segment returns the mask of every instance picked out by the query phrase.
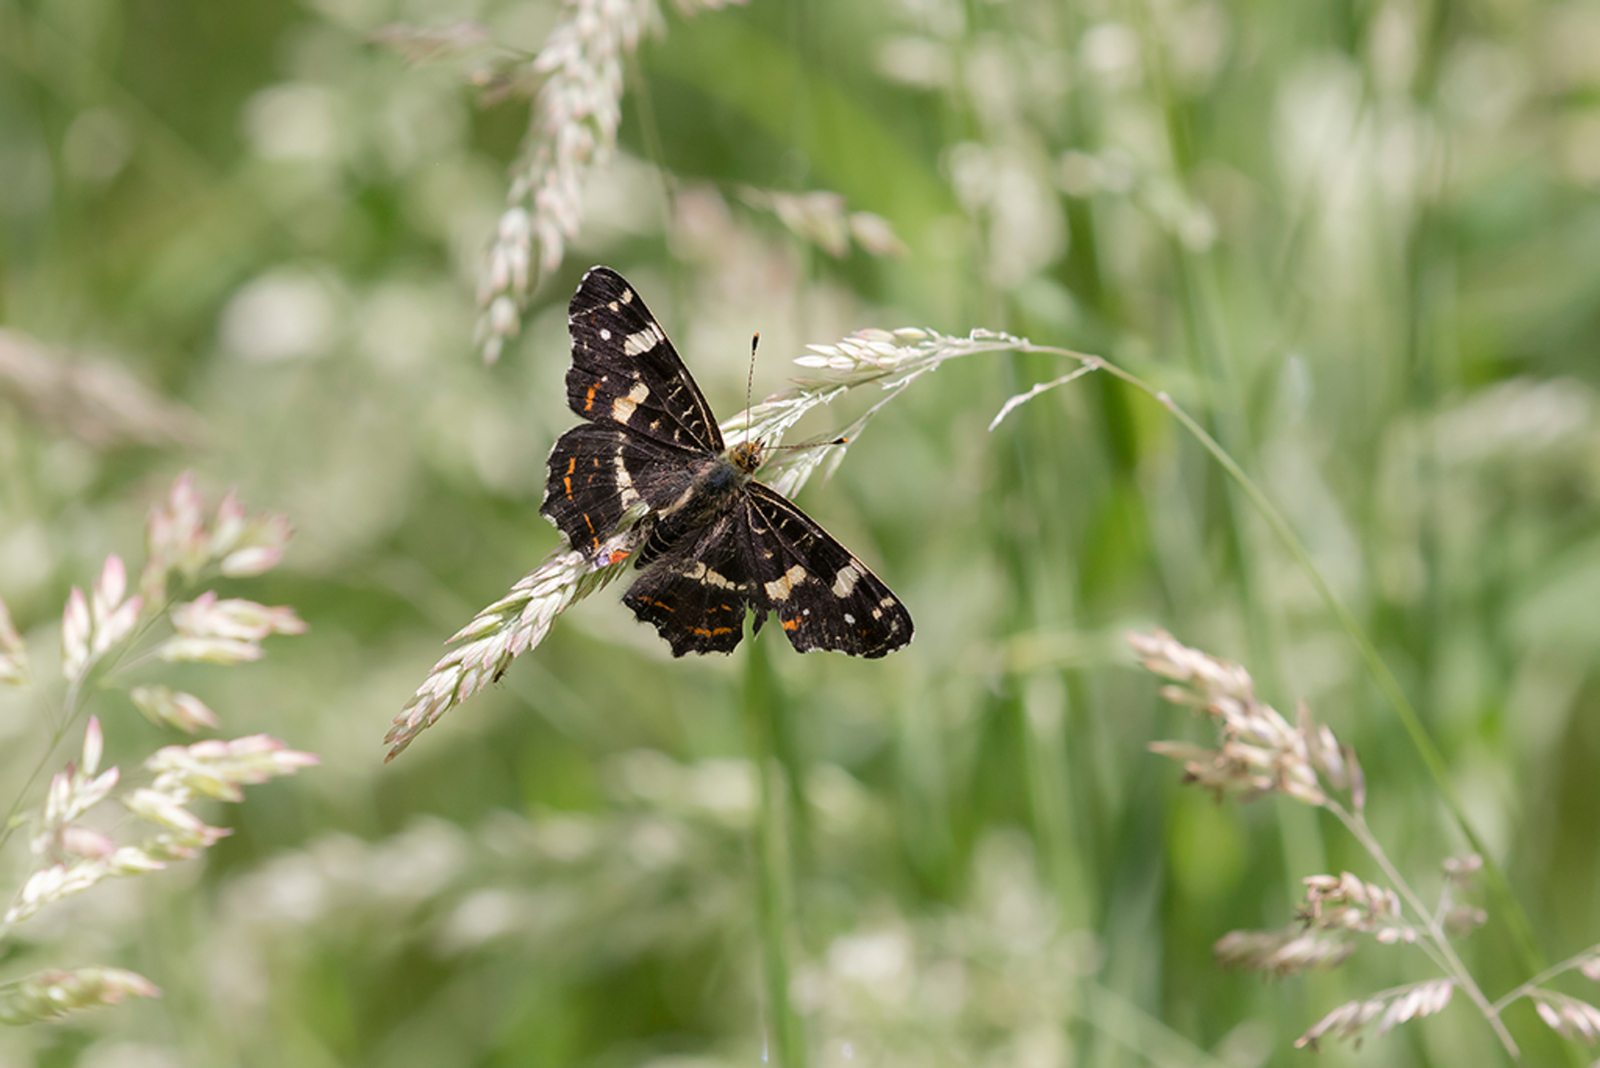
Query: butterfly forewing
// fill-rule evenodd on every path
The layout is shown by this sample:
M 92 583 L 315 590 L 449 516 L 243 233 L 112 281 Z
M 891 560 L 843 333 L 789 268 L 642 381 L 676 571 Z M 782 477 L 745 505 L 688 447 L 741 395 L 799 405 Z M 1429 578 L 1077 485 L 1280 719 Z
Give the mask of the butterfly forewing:
M 744 549 L 747 570 L 755 588 L 755 596 L 765 600 L 797 651 L 832 650 L 869 658 L 881 657 L 909 643 L 913 629 L 910 615 L 898 598 L 858 559 L 790 501 L 764 485 L 752 481 L 749 486 Z
M 689 486 L 692 454 L 634 434 L 615 426 L 581 424 L 562 435 L 549 455 L 547 485 L 540 511 L 556 525 L 573 547 L 592 555 L 614 531 L 626 512 L 642 501 L 652 509 L 661 509 L 680 497 Z
M 619 274 L 605 267 L 591 268 L 569 305 L 569 328 L 573 341 L 573 362 L 566 379 L 569 405 L 579 416 L 596 423 L 614 423 L 640 435 L 677 447 L 720 454 L 724 442 L 710 409 L 664 332 L 635 290 Z

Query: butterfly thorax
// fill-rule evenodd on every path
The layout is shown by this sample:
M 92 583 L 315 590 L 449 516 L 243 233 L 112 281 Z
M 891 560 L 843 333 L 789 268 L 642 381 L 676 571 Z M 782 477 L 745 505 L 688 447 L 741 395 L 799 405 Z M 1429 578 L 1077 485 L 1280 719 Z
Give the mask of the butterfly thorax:
M 739 443 L 726 451 L 725 456 L 735 467 L 747 477 L 753 474 L 760 467 L 764 457 L 764 446 L 758 441 L 751 440 Z
M 715 455 L 708 454 L 691 465 L 689 478 L 680 496 L 670 504 L 658 510 L 658 516 L 673 520 L 661 534 L 671 537 L 680 529 L 707 521 L 728 509 L 730 500 L 742 493 L 761 463 L 763 456 L 763 447 L 757 442 L 743 442 Z

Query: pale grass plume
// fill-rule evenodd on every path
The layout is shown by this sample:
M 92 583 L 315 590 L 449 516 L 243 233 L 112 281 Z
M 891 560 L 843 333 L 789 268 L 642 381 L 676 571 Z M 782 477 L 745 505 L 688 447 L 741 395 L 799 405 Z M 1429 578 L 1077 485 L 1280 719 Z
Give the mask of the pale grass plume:
M 186 804 L 198 796 L 233 802 L 243 801 L 242 786 L 259 784 L 317 764 L 319 759 L 312 754 L 291 750 L 283 743 L 265 735 L 253 735 L 230 740 L 206 740 L 186 746 L 163 747 L 144 762 L 145 768 L 157 774 L 152 789 L 179 804 Z
M 588 171 L 608 161 L 615 151 L 624 87 L 624 63 L 646 32 L 663 25 L 658 0 L 566 0 L 562 16 L 535 57 L 525 65 L 527 80 L 538 83 L 528 132 L 512 172 L 506 212 L 502 215 L 479 289 L 479 304 L 486 310 L 478 327 L 486 361 L 497 360 L 505 343 L 520 331 L 521 314 L 533 286 L 562 263 L 568 243 L 578 234 L 583 218 L 582 182 Z M 677 8 L 685 16 L 743 0 L 678 0 Z
M 1335 931 L 1352 931 L 1373 934 L 1380 943 L 1416 942 L 1418 932 L 1402 919 L 1399 896 L 1389 888 L 1363 880 L 1348 871 L 1338 876 L 1318 875 L 1306 877 L 1303 881 L 1307 889 L 1306 901 L 1298 916 L 1307 927 Z
M 202 661 L 224 664 L 233 664 L 259 659 L 263 654 L 260 643 L 271 634 L 295 635 L 305 633 L 306 625 L 289 606 L 268 607 L 243 599 L 218 599 L 214 591 L 207 591 L 193 601 L 176 605 L 169 612 L 176 634 L 158 647 L 157 654 L 165 661 Z
M 171 659 L 207 659 L 228 663 L 260 656 L 260 641 L 272 634 L 299 634 L 306 626 L 292 610 L 204 592 L 189 602 L 168 605 L 168 585 L 174 575 L 186 586 L 209 574 L 253 576 L 278 564 L 291 530 L 284 516 L 249 514 L 230 491 L 209 522 L 192 474 L 185 473 L 150 513 L 146 534 L 151 557 L 139 578 L 139 592 L 130 593 L 128 571 L 119 555 L 108 556 L 90 589 L 72 588 L 63 611 L 62 660 L 67 687 L 58 708 L 48 694 L 39 694 L 52 713 L 52 750 L 102 687 L 114 684 L 121 669 Z M 16 827 L 27 827 L 30 861 L 0 919 L 0 944 L 15 926 L 65 898 L 88 891 L 104 880 L 145 874 L 198 855 L 230 832 L 210 825 L 187 806 L 207 799 L 242 801 L 243 787 L 294 773 L 318 760 L 263 735 L 162 748 L 143 763 L 150 784 L 124 791 L 118 767 L 101 768 L 105 745 L 99 717 L 90 715 L 78 758 L 51 777 L 42 802 L 34 812 L 20 815 L 21 796 L 0 841 Z M 129 996 L 157 996 L 158 990 L 141 976 L 114 968 L 92 967 L 69 971 L 47 971 L 0 988 L 0 1021 L 18 1024 L 54 1018 L 70 1010 L 111 1004 Z M 217 716 L 198 697 L 155 684 L 135 687 L 129 696 L 151 722 L 190 731 L 216 726 Z M 29 683 L 22 640 L 0 605 L 0 669 L 6 682 Z M 141 657 L 126 655 L 163 616 L 172 622 L 175 637 L 145 646 Z M 112 799 L 144 824 L 112 820 L 103 810 Z
M 1600 1008 L 1579 999 L 1548 990 L 1541 990 L 1531 996 L 1539 1017 L 1544 1023 L 1563 1037 L 1580 1040 L 1592 1046 L 1600 1037 Z
M 100 966 L 92 966 L 71 970 L 50 969 L 0 987 L 0 1022 L 13 1026 L 55 1020 L 77 1010 L 116 1005 L 129 998 L 152 998 L 161 996 L 160 988 L 141 975 L 124 969 Z
M 1280 978 L 1317 968 L 1331 968 L 1343 963 L 1354 950 L 1354 946 L 1347 941 L 1295 927 L 1273 931 L 1236 930 L 1225 935 L 1214 945 L 1214 953 L 1221 964 L 1270 974 Z
M 1491 1004 L 1450 942 L 1480 922 L 1481 911 L 1458 901 L 1456 896 L 1469 887 L 1483 860 L 1474 856 L 1446 860 L 1439 904 L 1430 910 L 1387 855 L 1366 821 L 1366 782 L 1353 749 L 1340 744 L 1329 727 L 1316 723 L 1303 701 L 1293 724 L 1260 698 L 1246 668 L 1183 645 L 1161 630 L 1127 636 L 1146 668 L 1171 681 L 1161 691 L 1163 698 L 1209 716 L 1219 733 L 1216 748 L 1184 742 L 1152 742 L 1151 750 L 1182 762 L 1186 781 L 1205 787 L 1218 798 L 1249 799 L 1274 792 L 1326 810 L 1338 819 L 1384 872 L 1388 885 L 1365 880 L 1350 872 L 1305 877 L 1306 896 L 1294 926 L 1278 931 L 1235 931 L 1221 939 L 1214 948 L 1220 962 L 1285 975 L 1308 968 L 1338 965 L 1353 952 L 1347 935 L 1364 934 L 1385 945 L 1403 944 L 1418 948 L 1445 975 L 1341 1005 L 1310 1030 L 1296 1044 L 1313 1048 L 1326 1036 L 1357 1041 L 1368 1034 L 1381 1035 L 1402 1022 L 1441 1011 L 1458 988 L 1477 1006 L 1508 1053 L 1517 1057 L 1518 1047 L 1499 1016 L 1504 1005 L 1533 992 L 1533 985 Z
M 119 796 L 120 804 L 135 816 L 162 829 L 159 833 L 125 846 L 109 835 L 78 824 L 78 820 L 110 795 L 121 779 L 116 767 L 99 772 L 104 740 L 98 719 L 89 717 L 80 761 L 53 776 L 43 807 L 35 816 L 30 848 L 37 866 L 26 878 L 3 918 L 4 928 L 25 920 L 54 902 L 84 891 L 104 880 L 157 871 L 173 860 L 189 859 L 227 835 L 227 830 L 210 826 L 185 806 L 200 798 L 243 801 L 242 786 L 262 783 L 318 763 L 314 755 L 288 749 L 283 743 L 262 735 L 163 748 L 144 762 L 145 769 L 155 774 L 153 783 Z
M 1353 750 L 1339 744 L 1329 727 L 1315 723 L 1303 705 L 1294 725 L 1255 694 L 1253 680 L 1242 666 L 1217 659 L 1176 641 L 1163 630 L 1131 634 L 1127 637 L 1147 669 L 1174 682 L 1160 691 L 1165 699 L 1209 715 L 1220 732 L 1217 748 L 1167 741 L 1151 743 L 1150 750 L 1182 762 L 1186 781 L 1200 785 L 1218 797 L 1235 796 L 1245 800 L 1271 793 L 1280 793 L 1315 806 L 1326 807 L 1333 792 L 1349 793 L 1353 810 L 1359 813 L 1365 805 L 1365 783 Z
M 389 748 L 386 761 L 398 756 L 424 730 L 434 724 L 444 713 L 499 678 L 515 658 L 542 643 L 558 615 L 620 574 L 640 540 L 634 527 L 611 538 L 594 557 L 568 548 L 552 554 L 514 585 L 507 595 L 483 609 L 449 641 L 464 643 L 441 658 L 398 716 L 383 741 Z
M 166 600 L 168 578 L 176 571 L 184 581 L 194 581 L 205 567 L 214 563 L 228 577 L 247 577 L 261 574 L 278 565 L 293 530 L 286 516 L 279 514 L 249 515 L 231 489 L 219 505 L 210 529 L 206 527 L 203 502 L 191 471 L 178 476 L 167 498 L 151 508 L 146 529 L 148 560 L 140 578 L 140 591 L 147 604 L 156 605 Z
M 1357 1046 L 1367 1036 L 1379 1037 L 1401 1023 L 1440 1012 L 1450 1003 L 1456 985 L 1453 979 L 1434 979 L 1392 989 L 1341 1005 L 1322 1019 L 1295 1042 L 1296 1048 L 1319 1049 L 1321 1040 L 1326 1037 L 1354 1042 Z
M 103 753 L 103 733 L 97 717 L 91 717 L 86 730 L 80 761 L 53 775 L 30 844 L 34 856 L 61 859 L 70 851 L 67 847 L 68 835 L 74 821 L 107 796 L 119 780 L 119 771 L 114 767 L 102 774 L 97 774 Z

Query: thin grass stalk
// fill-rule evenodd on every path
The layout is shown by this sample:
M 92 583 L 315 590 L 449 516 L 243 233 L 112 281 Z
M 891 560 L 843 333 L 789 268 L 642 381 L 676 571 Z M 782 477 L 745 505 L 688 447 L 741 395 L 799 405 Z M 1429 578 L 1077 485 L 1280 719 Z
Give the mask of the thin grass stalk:
M 1159 390 L 1141 378 L 1101 358 L 1058 347 L 1041 346 L 1023 340 L 1022 349 L 1066 356 L 1094 365 L 1161 403 L 1222 467 L 1237 482 L 1301 568 L 1355 646 L 1373 678 L 1400 719 L 1456 823 L 1473 851 L 1484 857 L 1484 880 L 1511 932 L 1525 968 L 1531 972 L 1543 971 L 1545 964 L 1525 912 L 1511 891 L 1508 879 L 1471 824 L 1441 754 L 1391 670 L 1366 635 L 1357 620 L 1322 575 L 1288 521 L 1231 455 L 1191 416 L 1164 391 Z
M 787 826 L 779 784 L 774 781 L 779 761 L 775 744 L 774 711 L 781 698 L 764 643 L 752 634 L 746 642 L 743 706 L 752 758 L 757 766 L 759 778 L 759 811 L 755 834 L 758 887 L 759 923 L 766 993 L 766 1009 L 763 1025 L 763 1049 L 770 1047 L 779 1068 L 803 1068 L 805 1062 L 803 1027 L 790 1002 L 791 974 L 788 959 L 788 934 L 791 921 L 793 896 L 786 844 Z

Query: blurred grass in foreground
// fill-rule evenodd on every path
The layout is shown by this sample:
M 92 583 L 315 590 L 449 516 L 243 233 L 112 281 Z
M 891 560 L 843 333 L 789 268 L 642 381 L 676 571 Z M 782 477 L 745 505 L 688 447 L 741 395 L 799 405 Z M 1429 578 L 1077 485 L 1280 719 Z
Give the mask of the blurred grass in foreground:
M 545 644 L 384 768 L 379 740 L 446 638 L 556 545 L 537 509 L 548 446 L 565 426 L 566 302 L 584 267 L 603 260 L 641 287 L 720 414 L 742 403 L 748 336 L 763 333 L 756 395 L 780 389 L 791 357 L 861 327 L 992 328 L 1107 357 L 1171 393 L 1269 492 L 1401 681 L 1550 961 L 1600 940 L 1596 837 L 1600 541 L 1594 351 L 1600 340 L 1600 3 L 1487 3 L 772 3 L 676 18 L 628 62 L 619 158 L 588 176 L 582 228 L 492 370 L 475 358 L 473 301 L 527 113 L 515 98 L 480 108 L 454 65 L 409 67 L 367 39 L 381 25 L 481 19 L 503 43 L 536 51 L 564 10 L 556 3 L 203 5 L 0 0 L 0 322 L 77 360 L 59 390 L 0 362 L 0 591 L 32 649 L 51 649 L 68 588 L 139 543 L 142 513 L 186 466 L 297 524 L 289 561 L 249 595 L 296 608 L 311 631 L 245 672 L 182 668 L 235 735 L 264 730 L 323 761 L 289 783 L 256 788 L 205 867 L 105 885 L 17 928 L 5 978 L 51 961 L 105 961 L 152 977 L 165 997 L 0 1036 L 0 1064 L 134 1066 L 748 1063 L 774 1042 L 759 948 L 758 778 L 742 707 L 744 656 L 679 662 L 606 591 L 564 615 Z M 1286 803 L 1218 808 L 1144 748 L 1153 739 L 1204 734 L 1164 707 L 1121 649 L 1123 629 L 1155 622 L 1189 644 L 1244 663 L 1280 709 L 1302 698 L 1362 757 L 1374 834 L 1427 895 L 1459 842 L 1420 758 L 1326 607 L 1237 490 L 1155 403 L 1098 374 L 1035 400 L 986 433 L 1006 397 L 1071 369 L 1056 358 L 1021 353 L 954 362 L 895 401 L 803 505 L 890 581 L 917 618 L 917 642 L 883 663 L 767 650 L 798 783 L 788 792 L 791 996 L 814 1064 L 1300 1064 L 1290 1042 L 1337 1003 L 1435 973 L 1413 949 L 1366 947 L 1339 971 L 1272 984 L 1216 966 L 1211 945 L 1230 929 L 1287 924 L 1305 874 L 1375 870 L 1334 825 Z M 831 254 L 790 230 L 745 189 L 832 192 L 891 223 L 907 255 Z M 1484 1064 L 1492 1035 L 1462 1002 L 1328 1063 Z M 1460 948 L 1490 998 L 1530 977 L 1502 913 Z M 41 760 L 36 706 L 0 689 L 7 784 Z M 111 762 L 169 742 L 111 694 L 98 706 Z M 1585 1063 L 1525 1008 L 1507 1019 L 1530 1064 Z M 841 427 L 871 400 L 853 397 L 800 429 Z

